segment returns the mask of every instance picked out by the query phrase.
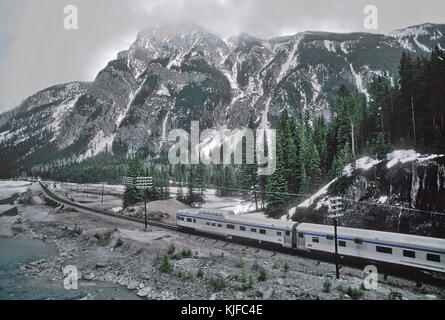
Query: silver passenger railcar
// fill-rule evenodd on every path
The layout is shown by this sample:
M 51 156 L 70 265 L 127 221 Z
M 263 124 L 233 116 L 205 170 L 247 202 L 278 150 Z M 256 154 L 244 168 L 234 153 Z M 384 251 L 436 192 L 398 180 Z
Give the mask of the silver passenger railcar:
M 335 250 L 334 235 L 334 230 L 333 226 L 305 223 L 298 224 L 294 222 L 269 219 L 257 219 L 248 215 L 236 215 L 231 211 L 225 211 L 201 209 L 196 211 L 188 210 L 178 212 L 176 217 L 177 225 L 181 228 L 223 236 L 229 238 L 242 238 L 246 240 L 272 244 L 303 251 L 326 253 L 332 254 Z M 338 249 L 340 255 L 363 259 L 412 267 L 430 272 L 436 277 L 445 277 L 445 239 L 433 238 L 387 232 L 342 227 L 338 227 Z
M 408 266 L 430 271 L 437 274 L 445 272 L 445 239 L 432 238 L 419 236 L 377 231 L 342 227 L 338 227 L 338 252 L 342 255 Z M 334 237 L 334 231 L 332 226 L 304 223 L 297 225 L 297 248 L 301 250 L 334 253 L 335 248 Z
M 230 238 L 238 237 L 256 241 L 277 244 L 286 247 L 292 247 L 292 228 L 295 222 L 280 221 L 269 219 L 259 220 L 242 215 L 236 215 L 230 211 L 225 211 L 201 209 L 195 212 L 189 211 L 181 211 L 177 213 L 176 221 L 179 227 L 196 231 L 220 235 Z

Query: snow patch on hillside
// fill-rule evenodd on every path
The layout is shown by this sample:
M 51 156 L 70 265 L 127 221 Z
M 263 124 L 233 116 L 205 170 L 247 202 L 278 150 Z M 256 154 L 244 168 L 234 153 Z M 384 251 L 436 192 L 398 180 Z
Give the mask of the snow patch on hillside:
M 121 112 L 119 114 L 116 121 L 116 127 L 119 128 L 120 126 L 120 125 L 125 118 L 134 100 L 135 99 L 142 88 L 143 84 L 146 81 L 144 80 L 141 85 L 140 85 L 136 91 L 131 90 L 129 97 L 128 102 L 124 110 Z
M 162 84 L 161 85 L 159 89 L 156 93 L 157 95 L 162 96 L 166 96 L 170 97 L 170 94 L 168 89 Z
M 88 150 L 78 158 L 78 161 L 82 161 L 88 158 L 96 156 L 98 154 L 106 149 L 111 150 L 111 149 L 116 133 L 112 134 L 113 135 L 106 136 L 102 129 L 96 135 L 90 142 L 88 145 Z
M 298 48 L 303 37 L 304 36 L 300 35 L 294 40 L 293 46 L 291 50 L 288 54 L 287 59 L 283 64 L 280 71 L 279 75 L 278 75 L 276 83 L 280 83 L 283 78 L 287 75 L 290 69 L 292 69 L 298 65 L 298 56 L 297 54 Z
M 414 41 L 418 47 L 424 51 L 429 52 L 427 53 L 431 53 L 432 52 L 430 48 L 429 48 L 425 45 L 421 44 L 418 40 L 418 36 L 414 37 Z
M 325 40 L 323 41 L 324 47 L 330 52 L 336 53 L 334 52 L 336 52 L 335 48 L 336 48 L 333 41 Z
M 363 92 L 367 97 L 369 101 L 369 96 L 368 91 L 364 88 L 363 81 L 360 74 L 356 73 L 353 67 L 352 63 L 350 63 L 350 69 L 355 79 L 356 85 L 359 91 Z
M 63 103 L 55 107 L 52 111 L 52 116 L 53 120 L 49 127 L 51 128 L 51 129 L 55 134 L 52 140 L 53 142 L 57 136 L 57 135 L 61 128 L 60 126 L 62 121 L 65 119 L 68 114 L 73 108 L 81 95 L 77 95 L 74 99 L 64 101 Z
M 335 182 L 337 181 L 337 178 L 336 178 L 330 182 L 326 185 L 320 190 L 308 199 L 302 203 L 297 207 L 301 208 L 304 207 L 308 207 L 312 205 L 315 200 L 324 195 L 328 192 L 329 187 Z

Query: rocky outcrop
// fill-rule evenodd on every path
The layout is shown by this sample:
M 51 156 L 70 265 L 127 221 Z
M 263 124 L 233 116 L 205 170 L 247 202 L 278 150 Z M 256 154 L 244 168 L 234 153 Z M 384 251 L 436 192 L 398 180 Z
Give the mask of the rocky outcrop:
M 357 160 L 354 168 L 350 165 L 345 168 L 342 176 L 334 180 L 318 193 L 298 206 L 293 218 L 298 221 L 331 224 L 332 222 L 327 217 L 332 202 L 340 202 L 344 216 L 339 219 L 339 224 L 345 226 L 445 238 L 445 155 L 421 155 L 411 150 L 406 151 L 396 151 L 387 155 L 386 159 L 380 160 L 367 157 Z

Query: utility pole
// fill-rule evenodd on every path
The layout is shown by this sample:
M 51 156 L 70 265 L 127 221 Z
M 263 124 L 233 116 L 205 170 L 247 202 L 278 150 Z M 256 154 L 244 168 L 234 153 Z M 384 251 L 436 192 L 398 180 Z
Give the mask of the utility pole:
M 102 186 L 102 201 L 101 202 L 103 206 L 104 194 L 104 184 L 107 182 L 101 182 Z
M 335 253 L 336 275 L 336 279 L 338 280 L 340 279 L 339 270 L 340 270 L 338 254 L 338 243 L 337 222 L 337 218 L 338 218 L 344 215 L 336 213 L 341 210 L 341 203 L 337 201 L 341 199 L 342 198 L 333 198 L 332 200 L 331 198 L 331 203 L 328 207 L 328 209 L 331 214 L 326 217 L 333 219 L 334 219 L 334 231 Z
M 145 225 L 145 230 L 147 230 L 148 226 L 147 205 L 147 189 L 151 189 L 153 186 L 153 181 L 152 177 L 123 177 L 123 184 L 127 186 L 133 186 L 140 190 L 144 190 L 144 197 Z

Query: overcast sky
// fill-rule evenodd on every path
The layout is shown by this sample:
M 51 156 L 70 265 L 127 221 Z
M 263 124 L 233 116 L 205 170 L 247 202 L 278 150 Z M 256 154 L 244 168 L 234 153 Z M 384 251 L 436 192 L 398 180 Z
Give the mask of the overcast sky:
M 379 29 L 372 32 L 387 33 L 395 29 L 426 22 L 445 23 L 445 0 L 278 0 L 0 0 L 0 113 L 16 106 L 26 97 L 51 85 L 73 81 L 92 81 L 99 70 L 106 66 L 107 61 L 115 58 L 118 51 L 126 49 L 135 39 L 138 31 L 144 29 L 172 23 L 179 20 L 191 20 L 223 38 L 243 32 L 262 38 L 268 38 L 310 30 L 319 30 L 335 32 L 369 31 L 363 28 L 364 15 L 363 10 L 366 5 L 375 5 L 379 11 Z M 79 16 L 78 30 L 65 30 L 63 24 L 65 17 L 63 10 L 66 5 L 74 5 L 78 8 Z

